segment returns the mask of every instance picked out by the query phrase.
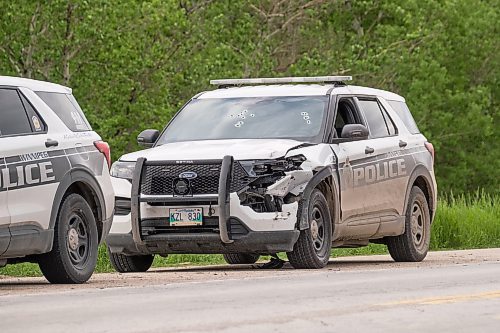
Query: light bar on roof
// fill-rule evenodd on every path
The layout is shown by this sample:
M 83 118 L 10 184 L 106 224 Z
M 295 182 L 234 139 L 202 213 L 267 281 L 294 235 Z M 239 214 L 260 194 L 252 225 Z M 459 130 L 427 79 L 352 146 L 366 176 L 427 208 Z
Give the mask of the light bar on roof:
M 250 85 L 269 84 L 301 83 L 337 83 L 352 80 L 352 76 L 320 76 L 316 77 L 293 77 L 271 78 L 261 78 L 239 79 L 225 79 L 211 80 L 210 85 L 225 86 Z

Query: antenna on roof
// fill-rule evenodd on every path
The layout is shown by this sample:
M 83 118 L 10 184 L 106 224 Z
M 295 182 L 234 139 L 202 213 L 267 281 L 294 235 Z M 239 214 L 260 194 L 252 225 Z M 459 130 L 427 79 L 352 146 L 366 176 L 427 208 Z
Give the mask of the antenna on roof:
M 260 78 L 238 79 L 224 79 L 210 80 L 210 85 L 216 85 L 220 88 L 245 85 L 262 85 L 275 84 L 298 83 L 321 83 L 328 84 L 345 85 L 344 81 L 348 81 L 352 80 L 352 76 L 319 76 L 317 77 L 293 77 L 271 78 Z

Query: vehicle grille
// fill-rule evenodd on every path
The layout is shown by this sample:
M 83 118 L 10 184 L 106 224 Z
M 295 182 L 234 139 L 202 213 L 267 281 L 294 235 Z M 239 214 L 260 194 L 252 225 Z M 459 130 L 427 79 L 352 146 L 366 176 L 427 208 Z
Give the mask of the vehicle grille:
M 148 195 L 174 195 L 174 181 L 179 178 L 179 175 L 184 172 L 195 172 L 197 177 L 189 180 L 191 191 L 190 195 L 205 194 L 218 194 L 218 188 L 222 161 L 216 161 L 214 162 L 205 162 L 197 164 L 177 164 L 145 165 L 143 172 L 141 186 L 141 193 Z M 230 191 L 234 192 L 243 188 L 251 182 L 251 180 L 246 172 L 239 162 L 234 162 L 232 170 L 232 180 L 230 186 Z

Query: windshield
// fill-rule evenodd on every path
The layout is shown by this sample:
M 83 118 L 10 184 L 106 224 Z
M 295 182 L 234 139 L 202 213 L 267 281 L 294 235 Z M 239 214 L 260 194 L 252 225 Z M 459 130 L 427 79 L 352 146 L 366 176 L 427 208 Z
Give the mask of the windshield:
M 281 138 L 300 139 L 304 141 L 315 141 L 320 133 L 328 100 L 328 96 L 307 96 L 305 97 L 266 97 L 203 99 L 194 99 L 185 106 L 174 118 L 169 124 L 160 138 L 158 144 L 183 141 L 226 139 L 250 139 Z

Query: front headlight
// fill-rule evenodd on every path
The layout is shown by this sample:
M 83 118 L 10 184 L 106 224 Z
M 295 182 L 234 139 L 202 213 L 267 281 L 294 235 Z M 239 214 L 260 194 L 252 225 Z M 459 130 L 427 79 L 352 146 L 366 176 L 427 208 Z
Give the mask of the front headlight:
M 252 170 L 256 175 L 260 175 L 271 174 L 275 172 L 283 172 L 287 171 L 300 170 L 300 165 L 307 159 L 302 155 L 294 155 L 294 156 L 272 160 L 257 160 L 252 163 Z
M 113 162 L 110 173 L 112 177 L 121 178 L 125 179 L 132 180 L 134 171 L 135 169 L 136 162 L 130 162 L 118 161 L 114 163 Z

